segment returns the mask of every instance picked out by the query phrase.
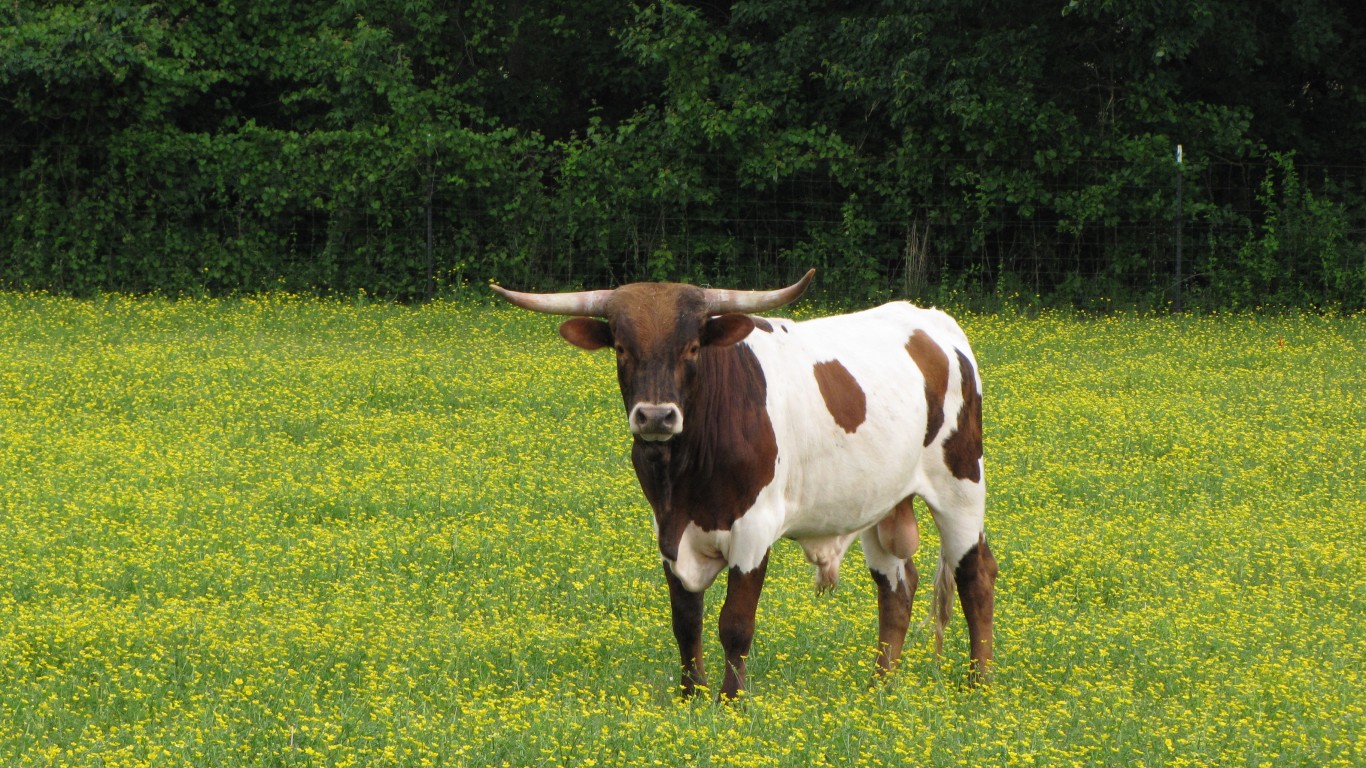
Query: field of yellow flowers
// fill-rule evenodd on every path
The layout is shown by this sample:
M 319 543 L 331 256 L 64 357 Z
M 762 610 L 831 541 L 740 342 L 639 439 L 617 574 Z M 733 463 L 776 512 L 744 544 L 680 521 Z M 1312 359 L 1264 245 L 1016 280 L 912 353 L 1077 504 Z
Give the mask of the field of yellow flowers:
M 913 626 L 903 666 L 890 684 L 869 687 L 876 651 L 875 595 L 855 551 L 836 592 L 817 597 L 798 547 L 779 544 L 760 607 L 748 699 L 733 707 L 674 698 L 676 652 L 648 513 L 632 474 L 610 356 L 579 352 L 558 340 L 553 319 L 473 302 L 406 307 L 273 296 L 226 300 L 92 299 L 0 294 L 0 764 L 8 766 L 753 766 L 890 765 L 1361 766 L 1366 754 L 1366 317 L 960 315 L 977 351 L 986 390 L 988 524 L 999 563 L 996 684 L 967 688 L 965 631 L 957 615 L 941 660 L 926 629 Z M 928 523 L 918 567 L 930 574 L 937 543 Z M 719 670 L 719 646 L 710 630 L 709 665 Z M 714 628 L 721 591 L 707 605 Z

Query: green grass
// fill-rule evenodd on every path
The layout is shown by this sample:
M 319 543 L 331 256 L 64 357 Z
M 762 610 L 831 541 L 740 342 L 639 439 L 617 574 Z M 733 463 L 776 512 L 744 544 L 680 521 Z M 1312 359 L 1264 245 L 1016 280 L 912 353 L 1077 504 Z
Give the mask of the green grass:
M 966 688 L 965 629 L 956 615 L 943 659 L 933 657 L 930 633 L 916 626 L 893 684 L 870 689 L 876 622 L 873 591 L 857 551 L 850 554 L 839 590 L 818 598 L 797 546 L 778 545 L 760 609 L 748 700 L 731 708 L 674 699 L 675 655 L 649 515 L 632 475 L 611 362 L 559 342 L 553 320 L 508 309 L 439 303 L 414 309 L 280 297 L 215 301 L 108 298 L 88 301 L 0 293 L 0 765 L 233 765 L 1113 765 L 1346 766 L 1366 764 L 1366 482 L 1365 317 L 1239 315 L 1174 318 L 964 315 L 986 384 L 988 524 L 1000 565 L 996 685 Z M 918 567 L 930 573 L 938 543 L 928 522 Z M 712 590 L 707 624 L 713 629 L 723 590 Z M 709 630 L 708 664 L 719 670 L 719 646 Z

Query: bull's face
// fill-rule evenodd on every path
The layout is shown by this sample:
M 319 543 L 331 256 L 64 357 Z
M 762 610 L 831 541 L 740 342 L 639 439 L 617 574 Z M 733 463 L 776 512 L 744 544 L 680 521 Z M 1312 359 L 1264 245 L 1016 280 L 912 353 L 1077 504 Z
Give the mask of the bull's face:
M 692 286 L 668 284 L 637 284 L 620 287 L 614 294 L 606 321 L 587 318 L 574 318 L 561 325 L 560 334 L 573 345 L 590 350 L 611 347 L 615 352 L 618 378 L 631 432 L 639 439 L 652 442 L 667 441 L 684 431 L 686 415 L 703 349 L 730 346 L 744 339 L 755 328 L 753 319 L 738 312 L 709 317 L 703 290 Z
M 773 291 L 735 291 L 698 288 L 690 285 L 666 283 L 633 283 L 616 289 L 562 294 L 531 294 L 509 291 L 493 285 L 494 290 L 519 307 L 552 314 L 583 315 L 564 322 L 559 329 L 564 339 L 588 351 L 611 347 L 616 355 L 618 378 L 631 432 L 642 441 L 665 442 L 684 432 L 686 412 L 699 365 L 709 349 L 733 345 L 748 336 L 755 327 L 753 319 L 743 313 L 764 311 L 787 304 L 802 294 L 814 274 L 814 269 L 790 287 Z

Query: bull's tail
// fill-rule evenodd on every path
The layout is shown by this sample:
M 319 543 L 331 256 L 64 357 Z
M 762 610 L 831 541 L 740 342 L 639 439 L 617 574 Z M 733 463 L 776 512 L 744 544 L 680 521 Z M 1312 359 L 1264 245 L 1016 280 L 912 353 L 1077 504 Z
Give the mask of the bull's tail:
M 956 589 L 956 583 L 954 569 L 947 566 L 941 552 L 936 572 L 931 603 L 931 613 L 928 619 L 934 623 L 935 645 L 935 652 L 938 656 L 942 651 L 945 629 L 950 619 L 953 599 Z

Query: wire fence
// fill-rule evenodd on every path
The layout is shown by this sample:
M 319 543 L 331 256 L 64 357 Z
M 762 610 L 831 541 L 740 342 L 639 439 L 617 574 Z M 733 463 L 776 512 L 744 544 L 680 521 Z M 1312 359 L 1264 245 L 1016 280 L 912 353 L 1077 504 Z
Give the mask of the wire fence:
M 1366 208 L 1362 198 L 1366 166 L 1302 166 L 1289 172 L 1273 163 L 1208 164 L 1194 173 L 1173 163 L 1168 174 L 1126 176 L 1113 168 L 1081 167 L 1035 191 L 1034 200 L 1008 201 L 958 181 L 940 179 L 920 193 L 921 203 L 906 206 L 849 190 L 834 179 L 813 174 L 758 193 L 730 178 L 707 180 L 703 185 L 718 191 L 713 200 L 686 206 L 675 202 L 619 208 L 597 237 L 588 237 L 571 222 L 547 217 L 529 227 L 538 236 L 520 278 L 543 285 L 608 284 L 637 279 L 724 279 L 745 284 L 791 279 L 812 266 L 825 268 L 830 292 L 847 296 L 874 293 L 924 299 L 952 292 L 979 296 L 1008 293 L 1041 297 L 1053 303 L 1105 306 L 1112 301 L 1181 309 L 1188 297 L 1204 303 L 1221 303 L 1225 283 L 1237 282 L 1245 304 L 1281 291 L 1289 300 L 1327 301 L 1356 306 L 1366 305 Z M 1089 199 L 1088 216 L 1067 215 L 1061 202 Z M 435 218 L 450 222 L 481 213 L 444 211 Z M 1330 268 L 1356 276 L 1333 284 Z
M 22 152 L 11 146 L 0 153 L 4 178 L 29 181 L 0 195 L 0 281 L 10 285 L 72 290 L 79 271 L 101 268 L 100 290 L 157 290 L 156 276 L 177 271 L 217 292 L 286 283 L 344 291 L 360 288 L 398 298 L 423 298 L 489 279 L 531 287 L 599 286 L 649 278 L 754 285 L 793 278 L 811 266 L 822 270 L 825 293 L 848 297 L 878 295 L 930 300 L 945 293 L 1034 295 L 1050 302 L 1104 306 L 1109 300 L 1172 307 L 1219 292 L 1233 281 L 1252 299 L 1288 280 L 1304 284 L 1298 296 L 1366 306 L 1366 165 L 1295 166 L 1266 162 L 1205 162 L 1196 169 L 1173 160 L 1165 169 L 1135 173 L 1118 163 L 1075 163 L 1063 172 L 1042 173 L 1028 164 L 957 158 L 958 173 L 938 174 L 885 194 L 851 186 L 823 168 L 760 184 L 709 158 L 693 159 L 692 188 L 673 195 L 628 186 L 595 196 L 551 183 L 504 192 L 458 191 L 427 157 L 405 173 L 391 174 L 370 200 L 363 190 L 348 201 L 302 191 L 264 209 L 246 190 L 213 191 L 216 208 L 174 193 L 176 178 L 119 181 L 130 192 L 117 210 L 92 222 L 89 237 L 41 238 L 50 231 L 74 232 L 70 221 L 35 225 L 29 197 L 58 194 L 58 203 L 82 199 L 67 179 L 39 179 L 24 172 Z M 1026 179 L 1027 189 L 983 189 L 982 178 L 1012 178 Z M 289 177 L 264 182 L 288 191 Z

